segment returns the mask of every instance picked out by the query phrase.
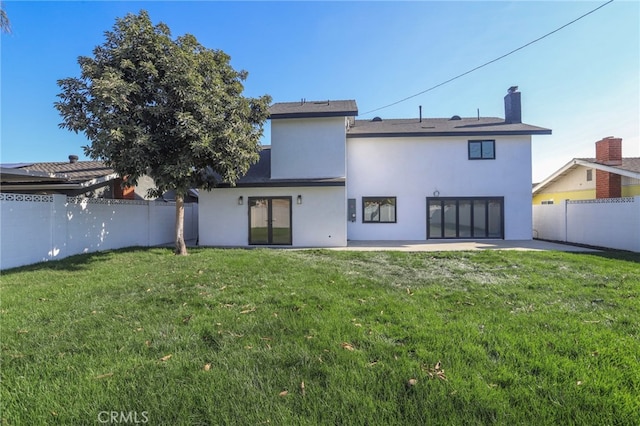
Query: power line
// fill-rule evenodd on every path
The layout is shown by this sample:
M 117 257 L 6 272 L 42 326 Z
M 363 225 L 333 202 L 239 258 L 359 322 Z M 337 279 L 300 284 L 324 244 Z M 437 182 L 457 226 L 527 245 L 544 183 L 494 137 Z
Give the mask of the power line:
M 366 112 L 360 115 L 366 115 L 392 106 L 401 103 L 418 96 L 433 90 L 471 73 L 475 71 L 498 61 L 537 42 L 567 27 L 591 14 L 613 2 L 615 0 L 609 0 L 609 1 L 582 15 L 577 18 L 546 34 L 511 51 L 503 55 L 485 63 L 463 73 L 422 91 L 389 104 Z

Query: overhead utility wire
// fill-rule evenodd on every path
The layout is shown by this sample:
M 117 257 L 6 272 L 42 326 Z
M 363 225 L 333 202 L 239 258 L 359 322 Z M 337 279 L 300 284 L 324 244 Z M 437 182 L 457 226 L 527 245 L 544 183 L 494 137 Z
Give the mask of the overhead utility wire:
M 576 22 L 593 13 L 614 1 L 615 0 L 609 0 L 609 1 L 556 29 L 534 40 L 511 51 L 501 56 L 476 67 L 436 85 L 415 94 L 409 96 L 397 101 L 381 107 L 363 113 L 362 115 L 366 115 L 392 106 L 401 103 L 418 96 L 433 90 L 473 72 L 484 67 L 500 60 L 539 41 L 563 29 Z

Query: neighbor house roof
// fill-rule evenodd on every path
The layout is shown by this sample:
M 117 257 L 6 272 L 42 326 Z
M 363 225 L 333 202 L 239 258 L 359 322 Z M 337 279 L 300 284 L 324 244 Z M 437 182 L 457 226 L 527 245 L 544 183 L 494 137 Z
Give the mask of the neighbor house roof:
M 336 117 L 349 117 L 358 115 L 358 110 L 355 100 L 334 100 L 312 101 L 301 100 L 300 102 L 286 102 L 273 104 L 269 109 L 270 115 L 270 119 L 299 118 Z
M 303 186 L 345 186 L 345 178 L 297 179 L 271 179 L 271 146 L 263 146 L 260 155 L 258 162 L 250 167 L 249 171 L 241 178 L 236 183 L 236 187 L 280 187 Z M 218 187 L 230 187 L 229 183 L 220 183 Z
M 78 161 L 74 162 L 54 162 L 11 164 L 0 165 L 1 190 L 18 190 L 22 189 L 35 190 L 70 190 L 85 189 L 101 186 L 116 178 L 117 174 L 110 168 L 100 161 Z
M 504 119 L 495 117 L 465 118 L 455 116 L 451 118 L 442 118 L 382 119 L 378 117 L 371 120 L 358 120 L 348 129 L 347 138 L 371 137 L 414 137 L 425 136 L 429 137 L 450 136 L 490 136 L 513 135 L 550 135 L 552 130 L 522 123 L 505 123 Z
M 541 182 L 535 185 L 532 190 L 533 195 L 535 195 L 547 186 L 559 180 L 579 167 L 585 167 L 608 172 L 636 179 L 640 179 L 640 157 L 628 157 L 622 159 L 622 164 L 618 166 L 614 166 L 606 165 L 596 162 L 594 158 L 574 158 L 557 171 Z
M 618 166 L 606 166 L 619 170 L 620 174 L 625 172 L 640 173 L 640 157 L 627 157 L 622 159 L 622 164 Z M 582 161 L 586 163 L 591 163 L 595 169 L 597 166 L 605 166 L 597 162 L 595 158 L 577 158 L 576 160 Z M 632 175 L 628 177 L 633 177 Z

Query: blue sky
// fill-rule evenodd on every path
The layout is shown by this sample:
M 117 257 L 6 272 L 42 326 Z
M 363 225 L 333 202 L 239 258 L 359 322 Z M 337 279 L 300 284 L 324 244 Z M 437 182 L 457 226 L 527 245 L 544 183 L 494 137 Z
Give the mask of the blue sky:
M 596 141 L 609 135 L 623 138 L 623 156 L 640 156 L 640 3 L 618 0 L 562 30 L 510 56 L 434 90 L 372 114 L 362 114 L 424 90 L 500 56 L 546 34 L 602 4 L 598 2 L 248 2 L 89 1 L 48 2 L 4 1 L 4 6 L 12 25 L 12 33 L 1 35 L 1 163 L 52 161 L 66 161 L 68 154 L 84 155 L 80 147 L 89 143 L 83 136 L 58 128 L 61 119 L 53 105 L 57 98 L 57 79 L 80 75 L 76 57 L 91 55 L 93 48 L 104 41 L 104 31 L 111 29 L 117 17 L 147 9 L 154 23 L 165 22 L 176 36 L 191 32 L 204 46 L 228 52 L 233 67 L 250 72 L 245 85 L 245 96 L 272 95 L 274 102 L 334 99 L 356 99 L 362 118 L 415 118 L 422 104 L 424 117 L 476 116 L 478 107 L 482 116 L 504 117 L 503 98 L 509 86 L 518 85 L 522 94 L 523 122 L 553 129 L 553 136 L 536 136 L 533 140 L 533 181 L 539 181 L 575 157 L 594 157 Z M 267 126 L 264 143 L 269 143 L 269 130 Z

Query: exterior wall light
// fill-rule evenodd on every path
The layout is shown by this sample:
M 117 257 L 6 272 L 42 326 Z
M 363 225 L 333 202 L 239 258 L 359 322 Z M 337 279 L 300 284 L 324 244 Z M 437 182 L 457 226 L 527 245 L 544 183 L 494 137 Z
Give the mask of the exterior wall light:
M 239 196 L 238 201 L 238 205 L 243 205 L 244 203 L 244 201 L 243 196 Z
M 297 203 L 298 205 L 302 204 L 302 197 L 303 196 L 299 195 L 297 197 Z

